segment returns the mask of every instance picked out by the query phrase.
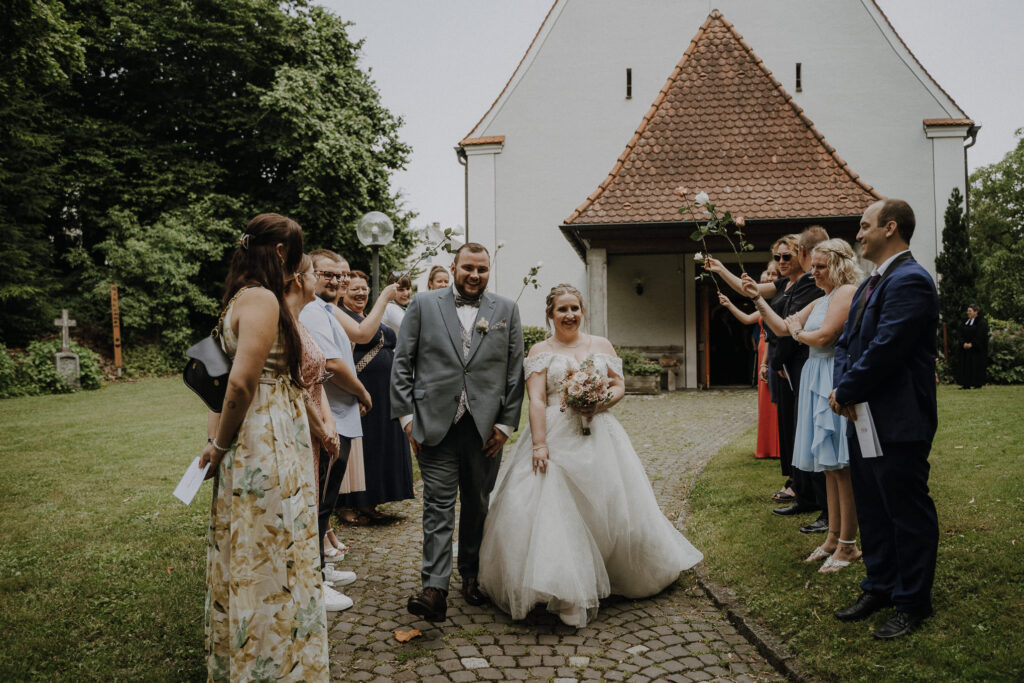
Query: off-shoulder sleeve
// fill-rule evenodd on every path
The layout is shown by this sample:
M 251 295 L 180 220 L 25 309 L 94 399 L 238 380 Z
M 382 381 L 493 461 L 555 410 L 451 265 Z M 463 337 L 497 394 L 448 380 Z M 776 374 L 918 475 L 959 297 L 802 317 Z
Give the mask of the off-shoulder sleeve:
M 550 352 L 542 352 L 535 356 L 524 358 L 524 373 L 527 378 L 531 375 L 535 373 L 541 372 L 546 370 L 554 354 Z
M 600 353 L 595 355 L 595 357 L 601 358 L 605 363 L 608 369 L 612 372 L 621 377 L 624 377 L 622 360 L 617 356 L 609 354 Z

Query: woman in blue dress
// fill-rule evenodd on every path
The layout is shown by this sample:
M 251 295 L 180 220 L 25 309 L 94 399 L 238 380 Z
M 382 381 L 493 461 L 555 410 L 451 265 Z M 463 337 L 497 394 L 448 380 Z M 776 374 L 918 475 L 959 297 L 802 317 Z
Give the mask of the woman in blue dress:
M 809 347 L 809 358 L 804 366 L 799 389 L 797 425 L 794 443 L 793 466 L 807 472 L 825 472 L 829 528 L 825 542 L 813 550 L 805 562 L 825 561 L 819 570 L 823 573 L 837 572 L 862 555 L 856 546 L 857 519 L 849 468 L 849 455 L 846 434 L 846 419 L 831 412 L 828 399 L 833 387 L 834 346 L 846 322 L 854 294 L 863 274 L 857 265 L 850 245 L 842 239 L 829 239 L 814 248 L 811 255 L 811 270 L 817 286 L 826 293 L 795 314 L 783 319 L 768 307 L 759 306 L 765 322 L 779 336 L 790 336 Z

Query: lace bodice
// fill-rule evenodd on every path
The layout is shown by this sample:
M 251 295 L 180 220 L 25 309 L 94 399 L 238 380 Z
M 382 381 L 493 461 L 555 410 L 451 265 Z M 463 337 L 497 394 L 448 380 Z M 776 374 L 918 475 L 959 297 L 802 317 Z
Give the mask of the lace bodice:
M 571 356 L 550 352 L 543 352 L 532 357 L 524 359 L 524 371 L 527 378 L 532 374 L 546 371 L 546 388 L 547 402 L 549 406 L 559 404 L 561 384 L 570 368 L 574 369 L 580 366 L 580 361 Z M 594 361 L 597 368 L 606 375 L 612 374 L 623 376 L 622 360 L 615 355 L 596 353 L 589 356 Z

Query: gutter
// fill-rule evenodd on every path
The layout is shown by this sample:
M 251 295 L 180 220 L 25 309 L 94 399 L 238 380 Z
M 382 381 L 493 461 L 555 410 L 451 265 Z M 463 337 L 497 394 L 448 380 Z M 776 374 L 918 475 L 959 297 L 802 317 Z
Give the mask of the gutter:
M 965 142 L 963 148 L 965 152 L 964 157 L 965 189 L 965 222 L 970 230 L 970 191 L 971 189 L 968 170 L 967 155 L 967 150 L 973 146 L 977 140 L 977 136 L 981 128 L 981 124 L 972 124 L 968 130 L 968 135 L 970 138 L 970 142 Z

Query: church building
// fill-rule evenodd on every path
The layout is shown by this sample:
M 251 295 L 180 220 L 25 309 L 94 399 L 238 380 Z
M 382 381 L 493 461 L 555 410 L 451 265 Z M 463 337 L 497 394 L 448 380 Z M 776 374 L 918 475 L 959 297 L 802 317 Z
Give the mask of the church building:
M 739 258 L 755 277 L 770 259 L 768 248 L 777 238 L 815 224 L 853 243 L 863 209 L 881 196 L 905 198 L 915 209 L 918 225 L 911 246 L 916 258 L 932 272 L 940 248 L 944 208 L 953 189 L 966 190 L 966 152 L 979 128 L 915 59 L 873 0 L 719 0 L 717 10 L 701 0 L 556 0 L 514 73 L 489 110 L 456 149 L 466 170 L 467 238 L 493 248 L 501 241 L 492 276 L 492 289 L 515 298 L 530 267 L 541 260 L 540 290 L 526 290 L 519 302 L 525 324 L 543 325 L 543 297 L 552 285 L 569 281 L 585 293 L 590 329 L 615 343 L 678 359 L 675 387 L 688 388 L 749 384 L 753 368 L 749 334 L 719 305 L 714 285 L 700 274 L 694 255 L 705 247 L 691 240 L 695 218 L 678 210 L 702 190 L 720 210 L 745 217 L 745 233 L 756 249 L 737 258 L 725 241 L 707 244 L 714 256 L 737 269 Z

